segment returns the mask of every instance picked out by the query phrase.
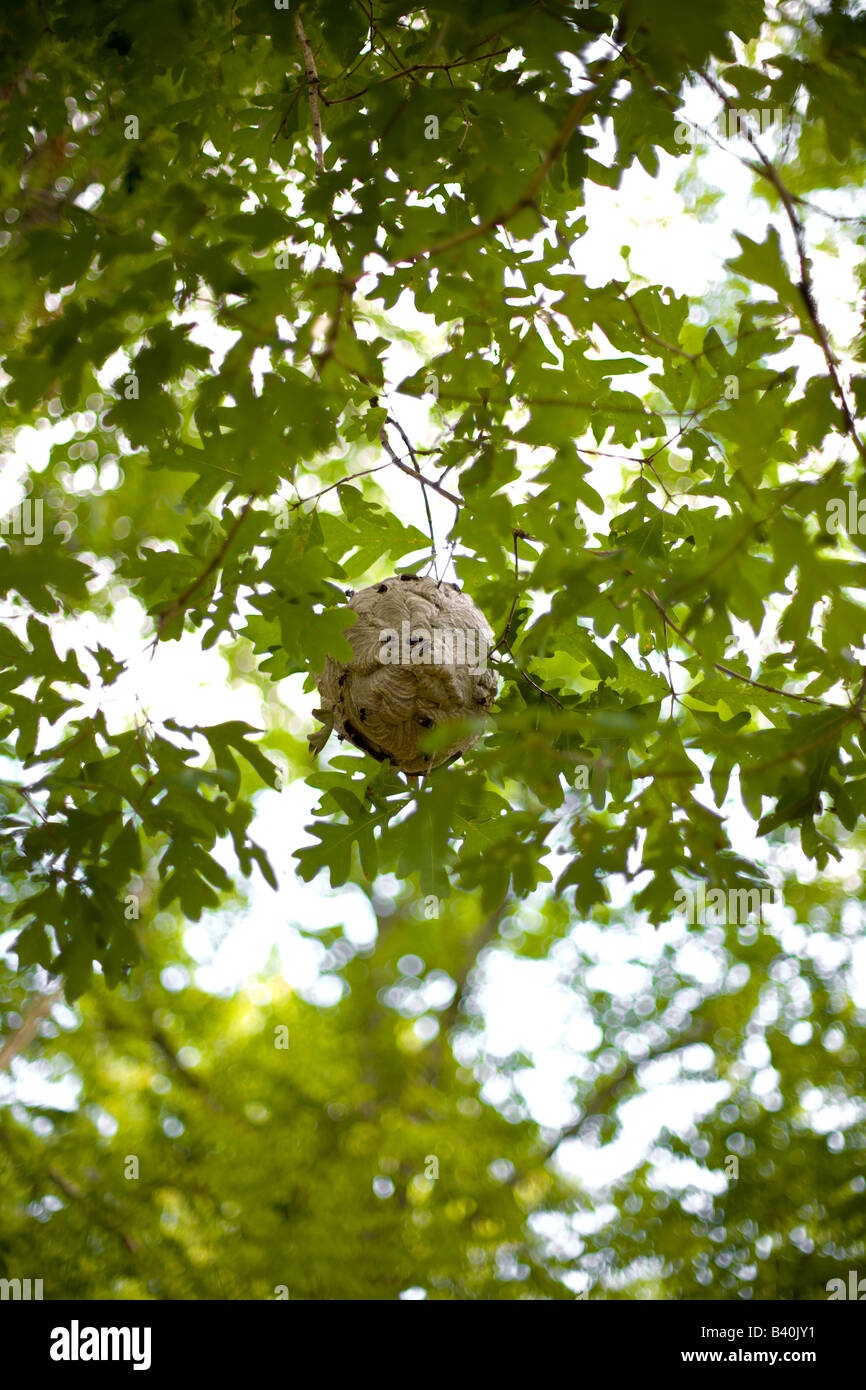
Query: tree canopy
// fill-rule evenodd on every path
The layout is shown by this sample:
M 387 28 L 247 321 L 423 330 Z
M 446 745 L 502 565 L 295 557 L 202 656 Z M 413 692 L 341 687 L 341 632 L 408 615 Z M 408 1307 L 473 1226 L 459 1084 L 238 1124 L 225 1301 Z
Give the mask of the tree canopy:
M 0 1114 L 0 1271 L 39 1261 L 69 1297 L 389 1297 L 420 1291 L 431 1298 L 824 1297 L 827 1280 L 864 1255 L 864 1010 L 851 972 L 863 942 L 864 668 L 864 243 L 866 17 L 855 4 L 615 0 L 402 4 L 396 1 L 39 0 L 0 15 L 0 360 L 9 497 L 0 550 L 0 771 L 4 1051 L 23 1089 Z M 328 655 L 348 656 L 346 590 L 419 571 L 456 577 L 493 626 L 499 692 L 488 730 L 464 759 L 415 782 L 357 749 L 309 750 L 311 691 Z M 378 927 L 363 948 L 341 927 L 314 932 L 341 997 L 328 1007 L 292 994 L 276 966 L 226 999 L 190 983 L 189 923 L 222 921 L 259 880 L 275 889 L 293 877 L 363 898 Z M 548 965 L 595 1030 L 592 1046 L 572 1049 L 572 1121 L 540 1126 L 521 1084 L 538 1059 L 491 1049 L 476 985 L 494 952 Z M 260 719 L 156 719 L 127 699 L 120 629 L 141 618 L 153 662 L 172 649 L 219 653 L 230 689 L 248 692 Z M 617 278 L 598 273 L 590 248 L 613 198 L 644 187 L 675 190 L 681 217 L 722 256 L 698 292 L 624 243 Z M 556 1167 L 564 1139 L 604 1146 L 668 1068 L 717 1085 L 693 1126 L 675 1126 L 598 1201 Z M 303 779 L 320 797 L 309 827 L 289 825 L 279 859 L 257 839 L 257 806 Z M 727 903 L 771 889 L 782 909 L 771 921 L 676 916 L 697 891 Z M 602 939 L 616 940 L 642 983 L 633 991 L 599 984 Z M 27 1090 L 23 1051 L 47 1078 L 75 1083 L 72 1109 Z

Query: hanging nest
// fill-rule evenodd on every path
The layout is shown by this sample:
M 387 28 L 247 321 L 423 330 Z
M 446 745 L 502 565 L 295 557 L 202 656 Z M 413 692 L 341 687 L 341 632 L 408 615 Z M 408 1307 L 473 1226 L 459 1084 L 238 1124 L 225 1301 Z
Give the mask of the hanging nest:
M 326 726 L 310 739 L 311 749 L 320 751 L 332 730 L 375 758 L 388 761 L 404 772 L 418 775 L 457 758 L 476 742 L 484 729 L 475 729 L 434 754 L 423 752 L 418 745 L 431 728 L 447 721 L 478 718 L 489 713 L 497 689 L 498 679 L 485 663 L 494 636 L 483 614 L 458 585 L 402 574 L 352 594 L 348 605 L 358 614 L 358 622 L 344 632 L 355 654 L 348 666 L 329 657 L 317 683 L 323 708 L 314 712 Z

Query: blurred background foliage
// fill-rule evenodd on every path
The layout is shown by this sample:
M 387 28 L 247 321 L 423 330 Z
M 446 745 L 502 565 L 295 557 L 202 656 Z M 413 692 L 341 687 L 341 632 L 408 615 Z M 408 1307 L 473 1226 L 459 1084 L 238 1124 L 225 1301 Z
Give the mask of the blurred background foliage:
M 142 934 L 146 962 L 132 983 L 109 990 L 101 982 L 75 1010 L 34 993 L 34 980 L 2 977 L 3 1019 L 12 1037 L 35 1007 L 39 1025 L 0 1116 L 0 1200 L 4 1275 L 44 1274 L 46 1297 L 95 1298 L 507 1299 L 514 1298 L 826 1298 L 826 1282 L 862 1265 L 864 1238 L 864 1011 L 850 1001 L 850 969 L 863 924 L 826 886 L 793 886 L 799 927 L 704 927 L 703 949 L 714 966 L 710 979 L 692 955 L 687 931 L 660 938 L 626 920 L 605 928 L 619 937 L 622 959 L 641 969 L 646 983 L 630 997 L 593 983 L 601 951 L 579 931 L 567 937 L 549 906 L 524 924 L 520 910 L 481 918 L 472 899 L 457 900 L 441 919 L 426 919 L 410 898 L 382 908 L 374 947 L 354 950 L 335 928 L 320 969 L 346 983 L 339 1003 L 315 1006 L 289 987 L 275 963 L 245 987 L 222 997 L 195 986 L 176 920 L 164 913 Z M 546 1058 L 490 1052 L 472 969 L 481 952 L 528 951 L 555 961 L 559 983 L 576 994 L 598 1045 L 568 1050 L 575 1120 L 556 1130 L 535 1123 L 520 1082 Z M 589 1189 L 552 1157 L 574 1141 L 600 1154 L 620 1137 L 630 1101 L 698 1080 L 706 1089 L 693 1122 L 661 1131 L 641 1163 Z

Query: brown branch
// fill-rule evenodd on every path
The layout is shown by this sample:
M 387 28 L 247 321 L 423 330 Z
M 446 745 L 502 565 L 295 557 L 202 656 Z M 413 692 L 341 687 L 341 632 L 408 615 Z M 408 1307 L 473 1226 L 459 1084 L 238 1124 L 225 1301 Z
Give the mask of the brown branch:
M 47 1170 L 52 1181 L 61 1191 L 66 1197 L 72 1200 L 82 1200 L 84 1195 L 81 1189 L 52 1165 Z
M 0 779 L 0 784 L 10 789 L 15 791 L 30 808 L 44 825 L 48 826 L 49 822 L 48 818 L 30 794 L 27 789 L 18 783 Z
M 784 183 L 775 167 L 758 144 L 749 126 L 740 120 L 738 125 L 758 158 L 757 164 L 736 154 L 737 159 L 771 184 L 780 198 L 794 236 L 801 277 L 798 288 L 839 398 L 847 430 L 862 460 L 866 463 L 866 447 L 860 437 L 855 418 L 842 382 L 839 366 L 829 340 L 829 336 L 821 320 L 814 291 L 803 226 L 794 205 L 811 207 L 820 214 L 831 216 L 790 191 Z M 656 86 L 639 58 L 624 47 L 619 53 L 626 62 L 640 70 L 650 88 L 675 112 L 678 104 L 676 99 Z M 706 71 L 699 74 L 729 112 L 733 108 L 731 101 L 717 82 Z M 728 153 L 733 153 L 708 131 L 702 130 L 718 147 Z

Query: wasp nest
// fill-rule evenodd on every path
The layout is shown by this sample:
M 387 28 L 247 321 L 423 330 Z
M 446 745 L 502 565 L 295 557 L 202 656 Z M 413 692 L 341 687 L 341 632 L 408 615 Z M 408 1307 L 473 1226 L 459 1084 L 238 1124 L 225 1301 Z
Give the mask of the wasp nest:
M 323 707 L 315 713 L 327 726 L 309 741 L 315 750 L 322 748 L 332 729 L 375 758 L 389 761 L 406 773 L 422 773 L 451 760 L 467 750 L 480 737 L 480 727 L 433 754 L 420 751 L 419 743 L 430 729 L 439 723 L 487 715 L 497 690 L 497 678 L 486 665 L 493 634 L 483 614 L 458 586 L 404 574 L 351 594 L 349 606 L 358 614 L 357 624 L 345 631 L 355 656 L 347 666 L 330 658 L 317 683 Z

